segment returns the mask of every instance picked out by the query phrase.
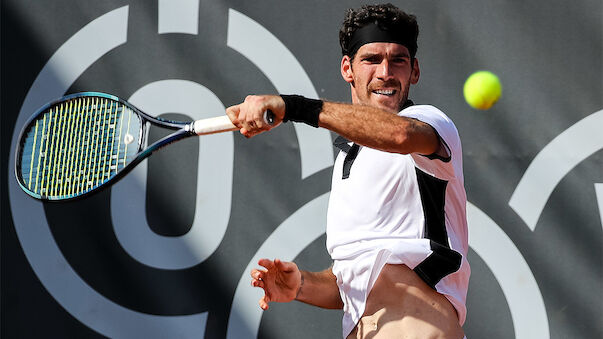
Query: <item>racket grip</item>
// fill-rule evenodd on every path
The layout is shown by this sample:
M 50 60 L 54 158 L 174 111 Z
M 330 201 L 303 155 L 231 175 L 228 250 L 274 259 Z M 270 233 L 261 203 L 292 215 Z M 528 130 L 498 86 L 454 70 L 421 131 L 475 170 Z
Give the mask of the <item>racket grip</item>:
M 198 135 L 204 135 L 238 130 L 238 128 L 233 124 L 227 115 L 217 117 L 198 120 L 192 123 L 192 132 Z M 274 125 L 274 120 L 275 116 L 273 112 L 269 110 L 265 110 L 263 117 L 265 122 L 270 125 Z
M 198 120 L 192 123 L 192 132 L 198 135 L 204 135 L 238 130 L 238 128 L 233 124 L 227 115 L 217 117 Z

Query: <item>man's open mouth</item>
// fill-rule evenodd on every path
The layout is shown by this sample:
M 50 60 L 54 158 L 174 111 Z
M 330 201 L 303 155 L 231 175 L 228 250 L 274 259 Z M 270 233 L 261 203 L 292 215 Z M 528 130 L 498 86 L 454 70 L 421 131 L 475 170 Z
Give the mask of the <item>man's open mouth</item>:
M 394 95 L 396 92 L 396 90 L 392 89 L 380 89 L 376 90 L 371 91 L 375 94 L 381 95 L 390 96 Z

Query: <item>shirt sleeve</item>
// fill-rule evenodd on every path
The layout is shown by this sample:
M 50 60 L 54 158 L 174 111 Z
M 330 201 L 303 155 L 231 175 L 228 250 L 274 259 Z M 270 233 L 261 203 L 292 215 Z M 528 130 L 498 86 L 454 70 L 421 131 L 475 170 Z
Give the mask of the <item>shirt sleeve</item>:
M 428 124 L 434 128 L 448 157 L 444 157 L 435 154 L 429 155 L 423 155 L 416 153 L 411 154 L 416 166 L 421 170 L 435 177 L 448 181 L 456 177 L 455 169 L 463 167 L 459 166 L 462 161 L 462 154 L 460 140 L 456 127 L 450 118 L 434 106 L 426 105 L 415 105 L 402 110 L 399 115 L 415 119 Z

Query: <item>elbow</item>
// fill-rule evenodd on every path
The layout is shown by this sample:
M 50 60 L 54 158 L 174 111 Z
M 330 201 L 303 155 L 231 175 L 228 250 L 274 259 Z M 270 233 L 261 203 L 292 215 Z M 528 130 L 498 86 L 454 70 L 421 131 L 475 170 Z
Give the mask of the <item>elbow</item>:
M 403 154 L 407 154 L 412 153 L 412 151 L 410 145 L 410 138 L 408 133 L 404 130 L 396 130 L 392 138 L 393 142 L 393 150 L 397 153 Z

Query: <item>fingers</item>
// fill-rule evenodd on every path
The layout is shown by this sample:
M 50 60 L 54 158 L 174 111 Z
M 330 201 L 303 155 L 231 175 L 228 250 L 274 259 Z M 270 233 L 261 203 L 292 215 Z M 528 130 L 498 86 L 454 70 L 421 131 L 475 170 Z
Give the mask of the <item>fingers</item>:
M 258 301 L 259 305 L 262 310 L 267 310 L 269 307 L 269 299 L 267 295 L 265 295 Z
M 263 258 L 258 261 L 258 265 L 259 265 L 267 269 L 274 267 L 274 262 L 271 260 Z
M 253 279 L 251 283 L 252 286 L 264 289 L 266 288 L 265 282 L 263 280 Z
M 296 264 L 292 262 L 286 262 L 281 260 L 277 258 L 272 261 L 273 260 L 265 259 L 260 259 L 257 264 L 269 270 L 271 269 L 275 269 L 276 268 L 278 270 L 286 273 L 294 271 L 298 269 Z
M 284 262 L 279 259 L 275 259 L 274 261 L 274 265 L 280 270 L 287 273 L 292 272 L 298 270 L 297 266 L 295 263 L 291 262 Z
M 262 310 L 266 310 L 269 308 L 268 304 L 270 300 L 266 286 L 264 281 L 263 280 L 266 273 L 266 272 L 255 269 L 251 271 L 252 280 L 251 285 L 254 287 L 258 287 L 263 289 L 264 291 L 264 296 L 258 301 L 259 305 Z
M 257 120 L 255 112 L 250 112 L 245 116 L 245 120 L 241 120 L 241 124 L 240 133 L 249 138 L 271 129 L 271 126 L 267 124 L 263 120 Z
M 239 130 L 241 134 L 248 138 L 258 134 L 257 132 L 252 132 L 252 129 L 249 124 L 245 121 L 247 115 L 246 110 L 242 110 L 241 107 L 244 104 L 238 104 L 240 105 L 235 105 L 227 108 L 226 111 L 227 116 L 229 117 L 231 121 Z
M 252 279 L 251 284 L 254 287 L 258 287 L 263 289 L 266 290 L 266 285 L 265 281 L 266 277 L 266 272 L 260 271 L 255 269 L 251 271 L 251 275 Z
M 238 118 L 239 123 L 241 124 L 241 128 L 240 132 L 247 137 L 251 137 L 271 128 L 263 121 L 263 113 L 264 109 L 262 101 L 258 96 L 248 96 L 242 104 L 240 104 L 240 108 Z
M 240 123 L 238 118 L 240 110 L 240 105 L 236 105 L 229 107 L 225 110 L 227 115 L 235 126 L 240 129 L 242 126 Z
M 253 268 L 250 273 L 252 279 L 250 284 L 254 287 L 258 287 L 263 289 L 264 295 L 259 301 L 259 306 L 264 310 L 268 310 L 268 304 L 273 301 L 278 302 L 287 302 L 295 299 L 295 293 L 299 287 L 299 281 L 298 276 L 301 274 L 296 264 L 292 262 L 286 262 L 279 259 L 270 260 L 265 258 L 258 261 L 258 265 L 264 268 Z
M 252 95 L 246 97 L 245 101 L 241 104 L 229 107 L 226 112 L 233 123 L 240 129 L 240 133 L 247 137 L 252 137 L 263 132 L 270 130 L 281 122 L 284 115 L 284 103 L 281 103 L 282 99 L 278 96 L 258 96 Z M 271 126 L 265 119 L 265 112 L 270 109 L 274 115 L 274 122 Z M 279 114 L 274 112 L 275 108 Z
M 262 270 L 254 269 L 251 272 L 251 277 L 254 279 L 258 280 L 262 280 L 266 279 L 266 276 L 267 272 Z

